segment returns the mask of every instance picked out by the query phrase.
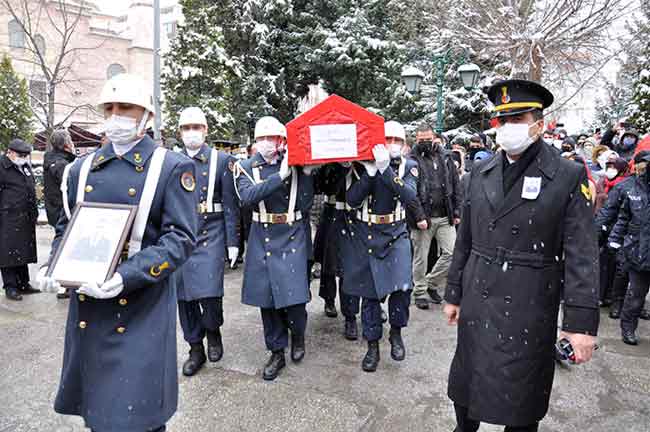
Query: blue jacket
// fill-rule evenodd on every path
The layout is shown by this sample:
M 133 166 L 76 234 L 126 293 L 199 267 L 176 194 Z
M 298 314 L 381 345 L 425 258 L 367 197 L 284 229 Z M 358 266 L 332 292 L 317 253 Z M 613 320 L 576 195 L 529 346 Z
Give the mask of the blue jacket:
M 55 411 L 62 414 L 81 415 L 90 429 L 110 432 L 139 432 L 165 424 L 176 410 L 178 394 L 176 338 L 176 292 L 170 285 L 170 275 L 189 258 L 195 246 L 197 195 L 189 190 L 194 173 L 193 163 L 183 155 L 167 152 L 151 209 L 140 252 L 120 263 L 117 268 L 124 281 L 124 290 L 117 298 L 100 300 L 78 295 L 71 296 L 67 321 L 61 381 L 55 403 Z M 85 201 L 119 204 L 138 204 L 156 143 L 146 136 L 127 154 L 117 158 L 110 143 L 89 156 L 93 161 L 86 184 Z M 75 162 L 68 178 L 68 203 L 74 208 L 82 159 Z M 57 225 L 52 250 L 56 249 L 68 223 L 63 211 Z M 186 179 L 184 187 L 180 181 Z
M 405 220 L 389 224 L 370 224 L 355 217 L 346 220 L 345 238 L 342 242 L 343 270 L 345 281 L 344 289 L 347 294 L 366 298 L 381 299 L 395 291 L 412 289 L 411 264 L 411 247 Z M 410 206 L 417 200 L 417 187 L 418 167 L 415 161 L 407 159 L 396 159 L 382 174 L 378 172 L 374 177 L 370 177 L 362 166 L 357 165 L 353 168 L 359 176 L 352 175 L 352 182 L 346 193 L 347 204 L 361 212 L 364 200 L 368 199 L 369 213 L 377 215 L 386 215 L 394 212 L 399 201 L 403 208 Z M 399 163 L 406 163 L 405 175 L 401 180 L 397 175 Z
M 259 203 L 264 201 L 267 213 L 286 213 L 289 205 L 291 180 L 295 174 L 298 178 L 298 186 L 295 210 L 302 212 L 302 219 L 290 224 L 269 224 L 252 221 L 246 251 L 244 278 L 242 290 L 242 303 L 254 306 L 279 309 L 293 305 L 307 303 L 310 299 L 308 269 L 308 261 L 311 251 L 311 229 L 309 219 L 309 211 L 312 205 L 314 192 L 312 176 L 305 175 L 300 168 L 295 168 L 293 175 L 283 181 L 279 175 L 280 161 L 273 165 L 269 164 L 258 154 L 251 158 L 240 162 L 236 174 L 237 189 L 242 206 L 251 207 L 255 213 L 259 212 Z M 262 182 L 256 184 L 252 181 L 254 168 L 259 168 Z
M 177 274 L 178 300 L 188 301 L 211 297 L 224 297 L 224 288 L 223 284 L 226 258 L 226 247 L 239 247 L 239 238 L 238 227 L 240 211 L 234 189 L 232 170 L 236 161 L 234 157 L 226 153 L 218 151 L 213 203 L 217 203 L 223 207 L 223 211 L 201 214 L 195 212 L 198 221 L 197 240 L 196 248 L 191 256 Z M 197 176 L 195 193 L 198 197 L 199 203 L 204 203 L 207 198 L 209 175 L 210 148 L 205 144 L 198 153 L 191 159 L 194 164 Z M 184 149 L 183 153 L 189 158 Z

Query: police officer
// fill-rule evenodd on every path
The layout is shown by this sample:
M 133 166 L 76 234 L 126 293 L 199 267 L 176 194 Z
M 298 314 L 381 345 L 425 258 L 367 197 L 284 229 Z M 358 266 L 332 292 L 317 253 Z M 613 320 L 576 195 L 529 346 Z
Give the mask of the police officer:
M 195 245 L 197 196 L 193 162 L 184 156 L 158 147 L 145 133 L 145 126 L 153 112 L 152 97 L 143 80 L 134 75 L 120 74 L 106 82 L 98 104 L 105 117 L 105 129 L 109 142 L 95 153 L 75 162 L 65 175 L 67 190 L 63 213 L 58 223 L 52 249 L 56 252 L 70 217 L 69 211 L 79 202 L 139 205 L 129 240 L 128 253 L 124 253 L 114 275 L 107 281 L 88 282 L 81 286 L 71 298 L 66 328 L 63 370 L 54 409 L 57 413 L 83 416 L 86 425 L 95 431 L 122 431 L 129 432 L 162 431 L 176 410 L 178 395 L 176 339 L 176 291 L 168 278 L 190 257 Z M 45 266 L 39 274 L 40 285 L 43 291 L 55 292 L 60 284 L 46 275 Z
M 316 176 L 316 190 L 324 195 L 324 205 L 314 242 L 314 256 L 315 262 L 321 263 L 322 269 L 319 294 L 325 301 L 325 315 L 333 318 L 337 316 L 335 301 L 337 290 L 336 276 L 339 275 L 339 300 L 342 314 L 345 318 L 344 335 L 347 340 L 356 340 L 358 336 L 358 329 L 356 318 L 360 309 L 360 297 L 347 295 L 342 287 L 345 280 L 342 270 L 342 263 L 346 258 L 342 253 L 343 249 L 341 242 L 345 240 L 342 233 L 345 229 L 345 218 L 350 216 L 352 209 L 346 205 L 346 179 L 351 164 L 328 164 L 320 169 Z
M 224 353 L 220 328 L 223 324 L 223 310 L 225 253 L 227 249 L 229 263 L 234 266 L 238 256 L 239 236 L 237 229 L 239 211 L 234 189 L 232 170 L 236 159 L 228 153 L 211 149 L 206 143 L 208 124 L 204 113 L 197 107 L 188 107 L 180 113 L 179 123 L 182 141 L 185 147 L 182 152 L 190 157 L 195 166 L 197 177 L 196 193 L 199 200 L 197 234 L 197 246 L 190 258 L 176 274 L 177 278 L 179 317 L 185 340 L 190 346 L 189 356 L 182 369 L 184 375 L 191 376 L 197 373 L 206 361 L 203 339 L 207 337 L 207 358 L 212 362 L 218 362 Z
M 638 345 L 636 333 L 639 318 L 650 286 L 650 244 L 647 239 L 650 228 L 648 221 L 647 210 L 650 199 L 650 174 L 646 167 L 644 174 L 635 176 L 632 184 L 625 190 L 617 221 L 609 237 L 609 246 L 615 249 L 622 248 L 628 263 L 628 270 L 630 285 L 624 300 L 621 315 L 621 329 L 623 342 L 630 345 Z M 648 164 L 650 160 L 650 151 L 642 150 L 634 158 L 635 164 Z
M 458 236 L 448 277 L 445 312 L 450 324 L 458 324 L 457 346 L 449 377 L 448 395 L 454 403 L 458 432 L 477 431 L 481 421 L 506 426 L 505 431 L 538 431 L 538 422 L 546 415 L 553 381 L 557 317 L 561 297 L 564 297 L 563 335 L 572 343 L 578 364 L 591 358 L 599 321 L 597 243 L 594 230 L 585 230 L 593 221 L 591 195 L 584 166 L 565 160 L 540 138 L 544 130 L 543 109 L 553 104 L 553 95 L 538 83 L 522 80 L 507 80 L 493 85 L 488 92 L 498 123 L 496 142 L 503 150 L 488 160 L 475 163 L 469 178 Z
M 33 173 L 29 160 L 32 149 L 31 145 L 20 139 L 14 139 L 9 143 L 8 150 L 5 155 L 0 156 L 0 245 L 0 271 L 2 276 L 6 298 L 15 301 L 21 301 L 23 294 L 31 294 L 39 291 L 31 287 L 29 275 L 28 264 L 37 262 L 36 239 L 35 228 L 38 214 Z
M 263 379 L 274 380 L 285 365 L 284 349 L 288 346 L 289 332 L 291 333 L 291 360 L 298 364 L 305 356 L 305 332 L 307 319 L 306 304 L 310 299 L 308 271 L 308 260 L 311 253 L 311 229 L 309 219 L 309 211 L 313 201 L 312 167 L 289 167 L 284 148 L 285 127 L 273 117 L 262 117 L 255 126 L 256 154 L 248 160 L 238 162 L 235 169 L 236 185 L 242 206 L 249 206 L 253 208 L 252 222 L 247 243 L 242 298 L 242 303 L 260 307 L 267 349 L 272 353 L 263 370 Z
M 346 197 L 348 205 L 356 210 L 356 216 L 346 221 L 347 227 L 343 243 L 345 290 L 349 295 L 361 296 L 362 300 L 362 317 L 363 335 L 368 343 L 368 350 L 362 361 L 362 369 L 367 372 L 373 372 L 377 369 L 380 358 L 378 341 L 382 338 L 381 303 L 388 297 L 389 309 L 391 356 L 396 362 L 405 359 L 405 349 L 400 330 L 408 325 L 410 297 L 412 289 L 412 280 L 410 272 L 406 271 L 411 265 L 411 248 L 405 220 L 405 207 L 413 204 L 417 198 L 416 180 L 418 176 L 417 162 L 401 157 L 401 146 L 391 139 L 388 148 L 383 144 L 375 146 L 373 150 L 375 161 L 355 165 L 349 177 Z

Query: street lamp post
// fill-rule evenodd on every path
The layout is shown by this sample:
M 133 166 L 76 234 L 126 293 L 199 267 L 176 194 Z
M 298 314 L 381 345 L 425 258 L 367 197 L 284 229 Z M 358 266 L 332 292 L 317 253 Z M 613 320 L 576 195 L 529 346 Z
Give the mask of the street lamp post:
M 435 131 L 442 134 L 444 125 L 444 83 L 445 69 L 448 64 L 455 60 L 461 60 L 463 64 L 459 67 L 458 72 L 465 89 L 470 90 L 477 86 L 480 75 L 480 68 L 476 65 L 472 63 L 464 63 L 468 53 L 464 49 L 462 55 L 454 57 L 454 53 L 457 49 L 452 47 L 448 49 L 442 54 L 435 55 L 433 59 L 436 71 L 437 102 L 437 119 Z M 402 72 L 401 77 L 408 91 L 412 93 L 417 93 L 425 75 L 415 67 L 407 67 Z

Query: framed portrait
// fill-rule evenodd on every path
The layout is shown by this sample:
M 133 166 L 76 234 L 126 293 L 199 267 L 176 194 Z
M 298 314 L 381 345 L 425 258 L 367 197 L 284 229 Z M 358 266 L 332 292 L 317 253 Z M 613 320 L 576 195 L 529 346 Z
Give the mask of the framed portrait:
M 137 210 L 137 206 L 100 203 L 90 203 L 82 202 L 76 206 L 63 237 L 46 275 L 52 277 L 65 287 L 78 287 L 88 282 L 95 282 L 101 284 L 112 277 L 116 268 L 130 234 Z

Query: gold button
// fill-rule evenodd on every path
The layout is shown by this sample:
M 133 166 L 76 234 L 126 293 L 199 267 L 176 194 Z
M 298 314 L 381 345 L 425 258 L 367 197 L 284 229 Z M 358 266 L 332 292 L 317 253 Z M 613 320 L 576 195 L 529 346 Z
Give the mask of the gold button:
M 202 189 L 203 191 L 207 191 L 207 186 L 203 186 Z
M 87 323 L 85 321 L 81 321 L 79 322 L 79 326 L 81 329 L 85 329 L 87 327 Z
M 371 249 L 369 249 L 368 252 L 370 254 L 372 254 L 373 250 Z
M 292 253 L 296 253 L 296 249 L 292 249 Z
M 81 294 L 78 295 L 78 300 L 81 302 L 85 301 L 86 298 L 85 295 Z
M 372 240 L 372 235 L 368 235 L 368 239 L 371 240 Z
M 371 214 L 373 213 L 372 209 L 368 209 L 368 213 Z
M 121 298 L 123 299 L 119 299 L 119 305 L 124 306 L 126 306 L 128 302 L 125 298 Z
M 205 235 L 209 234 L 208 233 L 208 230 L 204 230 L 203 233 Z
M 142 166 L 136 166 L 135 168 L 136 172 L 140 173 L 144 171 L 144 167 Z
M 126 331 L 125 327 L 119 327 L 116 329 L 118 333 L 122 334 Z
M 207 241 L 203 243 L 203 246 L 206 247 L 208 246 L 208 242 Z
M 268 224 L 266 223 L 262 226 L 264 226 L 264 228 L 268 228 Z
M 203 176 L 207 176 L 208 174 L 209 173 L 204 171 L 202 174 Z
M 267 256 L 271 256 L 271 252 L 267 252 L 266 254 Z
M 266 237 L 268 238 L 265 238 L 265 242 L 267 243 L 270 242 L 270 238 Z
M 128 193 L 129 196 L 134 197 L 136 194 L 136 190 L 133 188 L 129 188 Z
M 93 186 L 89 185 L 88 184 L 85 188 L 85 192 L 88 193 L 92 192 L 93 190 Z

